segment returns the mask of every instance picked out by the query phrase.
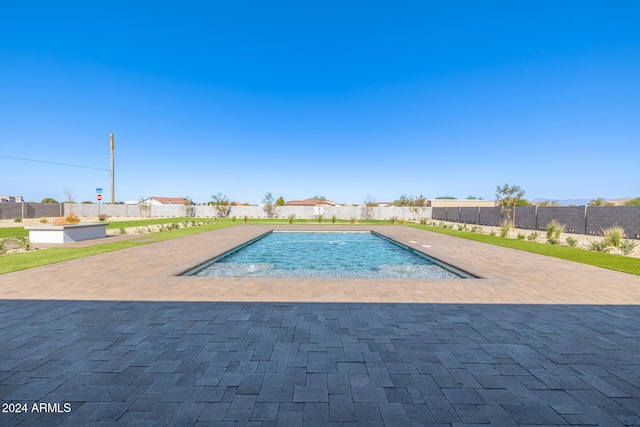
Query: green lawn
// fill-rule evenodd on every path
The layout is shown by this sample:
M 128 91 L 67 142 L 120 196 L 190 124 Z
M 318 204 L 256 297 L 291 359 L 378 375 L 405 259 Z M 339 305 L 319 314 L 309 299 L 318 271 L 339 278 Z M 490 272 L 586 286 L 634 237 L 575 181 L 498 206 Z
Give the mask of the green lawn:
M 513 239 L 448 229 L 424 225 L 412 224 L 408 226 L 438 233 L 510 248 L 539 254 L 563 259 L 623 272 L 638 275 L 640 275 L 640 259 L 636 258 L 613 254 L 596 252 L 583 249 L 573 248 Z

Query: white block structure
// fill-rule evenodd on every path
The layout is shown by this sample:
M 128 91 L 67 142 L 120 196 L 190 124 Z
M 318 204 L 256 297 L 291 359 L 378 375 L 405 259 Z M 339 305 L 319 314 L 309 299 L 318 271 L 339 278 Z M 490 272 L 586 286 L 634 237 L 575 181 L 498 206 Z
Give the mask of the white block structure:
M 106 227 L 109 223 L 89 223 L 87 224 L 59 225 L 48 225 L 26 226 L 25 229 L 29 230 L 29 238 L 32 243 L 64 243 L 102 238 L 106 237 Z

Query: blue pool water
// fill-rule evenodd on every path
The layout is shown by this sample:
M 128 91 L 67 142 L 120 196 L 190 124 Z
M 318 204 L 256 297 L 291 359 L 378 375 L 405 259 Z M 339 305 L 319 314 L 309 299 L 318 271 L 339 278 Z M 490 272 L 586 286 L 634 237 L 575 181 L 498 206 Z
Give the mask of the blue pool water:
M 438 262 L 372 233 L 332 232 L 273 232 L 239 249 L 223 255 L 206 264 L 202 267 L 186 274 L 200 276 L 231 277 L 278 277 L 353 278 L 453 278 L 468 277 L 461 272 L 457 274 L 446 268 L 441 267 Z

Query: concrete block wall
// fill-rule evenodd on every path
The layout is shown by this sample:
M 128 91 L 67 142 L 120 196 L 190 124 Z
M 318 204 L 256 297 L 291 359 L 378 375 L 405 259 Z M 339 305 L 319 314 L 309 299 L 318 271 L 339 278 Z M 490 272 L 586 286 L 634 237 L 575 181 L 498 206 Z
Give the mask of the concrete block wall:
M 437 220 L 443 221 L 446 220 L 446 209 L 443 207 L 432 207 L 432 219 Z
M 30 218 L 53 217 L 57 217 L 65 213 L 62 204 L 56 203 L 5 202 L 4 202 L 0 204 L 0 219 Z
M 585 234 L 585 206 L 543 206 L 538 207 L 537 220 L 537 230 L 545 230 L 548 223 L 555 219 L 560 223 L 565 225 L 565 232 L 570 233 Z
M 500 212 L 502 210 L 498 207 L 480 207 L 480 225 L 494 226 L 498 226 L 500 222 Z
M 623 228 L 627 237 L 636 239 L 640 238 L 640 206 L 587 206 L 586 230 L 585 234 L 602 235 L 602 230 L 616 225 Z
M 477 224 L 479 219 L 479 207 L 460 207 L 460 222 L 471 224 Z
M 536 206 L 516 206 L 516 227 L 524 229 L 536 229 Z

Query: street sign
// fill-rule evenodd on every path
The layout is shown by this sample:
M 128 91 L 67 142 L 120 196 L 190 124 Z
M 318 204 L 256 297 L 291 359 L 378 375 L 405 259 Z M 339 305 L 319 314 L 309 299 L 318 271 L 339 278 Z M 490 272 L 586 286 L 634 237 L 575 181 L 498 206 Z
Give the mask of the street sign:
M 101 194 L 97 194 L 97 200 L 100 201 L 102 200 L 102 196 Z
M 101 188 L 96 188 L 96 193 L 100 194 L 101 193 L 103 192 L 103 189 Z

